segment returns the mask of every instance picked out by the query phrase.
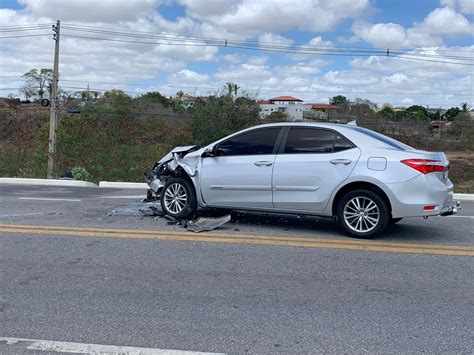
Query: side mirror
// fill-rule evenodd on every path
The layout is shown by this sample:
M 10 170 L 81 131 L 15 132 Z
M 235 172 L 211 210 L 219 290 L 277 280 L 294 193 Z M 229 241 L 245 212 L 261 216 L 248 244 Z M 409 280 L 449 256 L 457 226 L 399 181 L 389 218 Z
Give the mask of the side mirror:
M 214 146 L 207 149 L 202 153 L 201 157 L 203 158 L 210 157 L 214 157 L 216 156 L 217 146 Z

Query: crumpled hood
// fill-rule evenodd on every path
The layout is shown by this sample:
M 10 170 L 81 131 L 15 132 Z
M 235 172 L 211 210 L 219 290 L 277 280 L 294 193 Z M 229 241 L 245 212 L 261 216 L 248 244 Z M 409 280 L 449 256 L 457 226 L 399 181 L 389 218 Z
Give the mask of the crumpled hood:
M 186 155 L 190 153 L 188 152 L 195 152 L 201 150 L 198 145 L 193 145 L 189 146 L 179 146 L 174 148 L 157 162 L 157 164 L 160 164 L 173 159 L 174 154 L 177 153 L 181 155 Z M 197 148 L 198 150 L 195 149 Z
M 195 144 L 191 146 L 180 146 L 176 147 L 158 161 L 155 164 L 150 172 L 145 174 L 145 180 L 152 190 L 156 192 L 163 186 L 163 182 L 161 180 L 162 174 L 167 174 L 171 171 L 176 172 L 179 166 L 193 179 L 196 175 L 201 155 L 205 148 L 201 148 Z

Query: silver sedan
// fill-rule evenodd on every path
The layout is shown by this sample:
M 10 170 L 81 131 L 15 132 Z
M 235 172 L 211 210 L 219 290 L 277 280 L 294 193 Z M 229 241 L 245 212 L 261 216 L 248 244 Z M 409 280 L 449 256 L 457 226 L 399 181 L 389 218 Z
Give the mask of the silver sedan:
M 199 208 L 216 208 L 304 214 L 335 217 L 342 230 L 353 237 L 370 238 L 382 232 L 387 226 L 407 217 L 424 217 L 457 213 L 457 204 L 453 203 L 453 184 L 448 178 L 449 161 L 444 153 L 418 150 L 376 132 L 353 125 L 313 123 L 277 123 L 261 125 L 243 130 L 221 139 L 203 148 L 195 146 L 177 147 L 159 161 L 146 176 L 150 195 L 160 198 L 163 211 L 178 219 L 190 219 Z

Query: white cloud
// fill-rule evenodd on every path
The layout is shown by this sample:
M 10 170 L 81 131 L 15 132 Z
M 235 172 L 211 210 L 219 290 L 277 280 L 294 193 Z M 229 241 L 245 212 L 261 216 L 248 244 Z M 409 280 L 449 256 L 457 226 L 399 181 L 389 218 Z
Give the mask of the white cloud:
M 268 57 L 266 56 L 250 56 L 252 57 L 248 57 L 247 62 L 249 64 L 256 66 L 262 66 L 268 61 Z
M 286 31 L 296 28 L 314 31 L 327 31 L 331 30 L 344 19 L 357 17 L 370 7 L 370 0 L 318 0 L 314 1 L 302 0 L 296 0 L 292 2 L 284 2 L 269 0 L 226 0 L 222 1 L 214 0 L 209 1 L 193 0 L 179 0 L 186 7 L 187 15 L 193 18 L 224 28 L 230 31 L 255 35 L 265 32 Z
M 209 75 L 205 74 L 201 74 L 191 70 L 187 69 L 184 69 L 172 74 L 168 77 L 168 81 L 172 84 L 176 85 L 189 86 L 196 86 L 206 84 L 209 80 Z
M 232 54 L 227 54 L 219 56 L 219 59 L 232 64 L 238 64 L 242 62 L 243 60 L 242 56 L 240 54 L 234 53 Z
M 381 23 L 373 24 L 362 22 L 357 22 L 353 24 L 352 29 L 357 36 L 368 43 L 380 48 L 392 48 L 426 46 L 437 46 L 443 43 L 442 36 L 455 35 L 472 34 L 474 30 L 474 25 L 469 22 L 466 17 L 459 13 L 449 6 L 445 6 L 434 10 L 427 15 L 421 23 L 414 23 L 413 27 L 406 29 L 399 24 L 393 23 Z M 473 4 L 474 0 L 471 0 Z
M 354 24 L 352 29 L 356 35 L 366 42 L 371 44 L 376 47 L 381 48 L 398 48 L 422 46 L 442 45 L 442 39 L 429 33 L 419 31 L 417 28 L 411 28 L 407 30 L 401 25 L 393 23 L 384 23 L 372 24 L 359 22 Z
M 394 73 L 393 75 L 387 76 L 382 77 L 383 80 L 386 80 L 392 83 L 401 84 L 399 83 L 405 82 L 409 82 L 409 80 L 408 76 L 402 73 Z
M 361 38 L 365 41 L 379 48 L 392 47 L 404 47 L 407 40 L 407 33 L 402 25 L 391 23 L 380 23 L 376 24 L 356 23 L 353 27 L 353 31 Z
M 344 44 L 353 44 L 359 41 L 360 40 L 359 37 L 355 36 L 339 36 L 337 37 L 337 41 Z
M 135 20 L 139 17 L 153 12 L 158 2 L 157 0 L 130 0 L 118 2 L 114 0 L 86 1 L 44 0 L 19 0 L 20 4 L 26 6 L 26 10 L 35 17 L 48 17 L 54 19 L 60 19 L 66 21 L 78 21 L 91 23 L 94 22 L 113 22 Z
M 324 75 L 324 79 L 331 84 L 336 85 L 368 85 L 377 83 L 380 79 L 375 76 L 371 75 L 367 75 L 367 73 L 363 73 L 366 75 L 361 75 L 361 73 L 356 71 L 329 71 Z
M 461 11 L 466 14 L 474 14 L 474 1 L 470 0 L 459 0 L 460 8 L 461 6 Z
M 263 45 L 267 44 L 284 46 L 286 47 L 290 46 L 293 42 L 293 40 L 287 38 L 277 34 L 269 33 L 268 32 L 259 36 L 258 39 L 259 44 Z
M 433 34 L 447 35 L 470 34 L 474 31 L 473 25 L 469 23 L 466 17 L 455 11 L 453 8 L 447 6 L 442 8 L 438 8 L 432 11 L 424 20 L 420 27 L 421 30 Z M 470 1 L 474 2 L 474 0 Z
M 255 65 L 247 63 L 244 63 L 239 65 L 232 65 L 228 67 L 219 69 L 215 76 L 219 79 L 226 81 L 241 82 L 258 83 L 265 80 L 269 79 L 272 75 L 272 74 L 268 67 L 263 65 Z
M 448 6 L 452 8 L 458 7 L 462 13 L 467 14 L 474 14 L 474 1 L 470 0 L 441 0 L 440 2 L 441 6 Z
M 283 55 L 244 51 L 232 48 L 220 49 L 210 46 L 190 46 L 186 46 L 107 42 L 76 39 L 64 36 L 61 41 L 60 73 L 63 79 L 85 80 L 82 84 L 61 82 L 61 85 L 86 86 L 88 81 L 136 83 L 144 80 L 162 82 L 148 87 L 108 84 L 91 84 L 92 88 L 109 89 L 114 87 L 129 91 L 159 90 L 171 94 L 177 91 L 176 86 L 193 87 L 205 94 L 228 81 L 237 82 L 243 91 L 260 92 L 260 97 L 270 97 L 286 94 L 317 102 L 338 94 L 346 95 L 350 98 L 363 97 L 380 103 L 389 101 L 395 105 L 408 102 L 450 105 L 472 100 L 472 96 L 461 96 L 473 92 L 472 75 L 468 75 L 471 67 L 440 63 L 422 62 L 390 57 L 376 57 L 349 59 L 347 69 L 342 56 L 332 63 L 326 56 L 293 54 Z M 50 8 L 60 0 L 24 0 L 25 10 L 0 9 L 0 23 L 5 26 L 52 22 L 61 14 L 54 11 L 67 11 L 65 22 L 126 30 L 139 30 L 174 35 L 235 39 L 247 39 L 287 46 L 294 45 L 286 30 L 301 29 L 310 40 L 297 48 L 334 47 L 324 34 L 313 32 L 335 29 L 337 24 L 347 19 L 356 18 L 355 35 L 337 39 L 341 43 L 363 40 L 378 47 L 419 47 L 408 54 L 440 55 L 448 53 L 467 56 L 474 51 L 474 46 L 449 48 L 442 46 L 443 36 L 465 33 L 465 23 L 458 11 L 462 11 L 462 0 L 456 0 L 447 8 L 436 9 L 422 21 L 407 29 L 395 23 L 372 24 L 361 22 L 361 15 L 370 9 L 371 0 L 302 0 L 297 2 L 261 0 L 211 0 L 207 1 L 183 0 L 187 15 L 169 21 L 154 8 L 157 1 L 147 0 L 129 7 L 129 3 L 120 2 L 120 9 L 110 8 L 110 0 L 101 3 L 96 12 L 85 19 L 75 16 L 79 5 L 83 8 L 92 1 L 63 1 L 64 7 L 57 10 Z M 20 75 L 33 68 L 52 67 L 53 42 L 50 36 L 30 39 L 1 40 L 0 70 L 10 75 Z M 441 23 L 440 10 L 452 20 L 458 20 L 453 28 L 445 29 L 449 24 Z M 209 62 L 204 73 L 197 64 L 188 66 L 199 61 Z M 3 87 L 17 85 L 4 82 Z M 419 93 L 434 94 L 424 96 Z

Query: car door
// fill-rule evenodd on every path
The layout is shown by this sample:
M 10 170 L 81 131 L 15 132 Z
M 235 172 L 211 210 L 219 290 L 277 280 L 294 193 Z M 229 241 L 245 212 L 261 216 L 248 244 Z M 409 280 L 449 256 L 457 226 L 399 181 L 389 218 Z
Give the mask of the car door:
M 348 178 L 360 156 L 360 150 L 354 146 L 351 142 L 335 131 L 328 129 L 305 127 L 291 127 L 286 134 L 275 160 L 273 175 L 273 202 L 275 208 L 280 209 L 311 211 L 319 211 L 324 210 L 332 193 L 336 187 Z
M 210 206 L 223 206 L 272 208 L 272 190 L 271 185 L 273 166 L 276 155 L 276 144 L 281 135 L 282 127 L 270 127 L 266 128 L 259 128 L 244 132 L 219 143 L 215 151 L 216 156 L 203 158 L 202 163 L 200 183 L 203 200 Z

